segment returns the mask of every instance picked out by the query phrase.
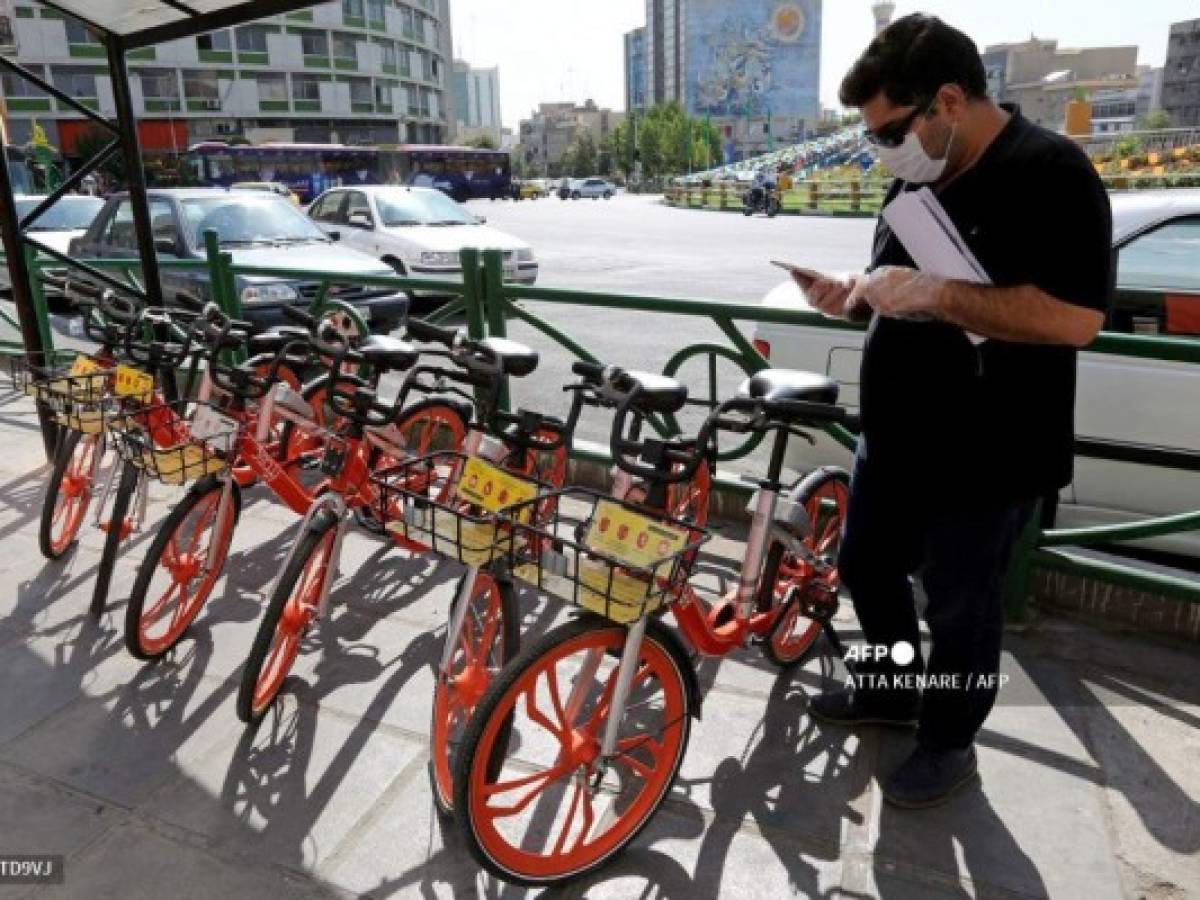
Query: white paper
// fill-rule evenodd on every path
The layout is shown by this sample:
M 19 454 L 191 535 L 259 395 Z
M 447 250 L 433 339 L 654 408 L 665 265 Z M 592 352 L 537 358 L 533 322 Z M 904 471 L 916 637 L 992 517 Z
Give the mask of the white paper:
M 920 270 L 943 278 L 987 285 L 992 283 L 986 271 L 978 261 L 932 191 L 926 186 L 917 191 L 901 192 L 882 212 L 882 216 Z M 976 346 L 987 339 L 967 331 L 968 337 Z

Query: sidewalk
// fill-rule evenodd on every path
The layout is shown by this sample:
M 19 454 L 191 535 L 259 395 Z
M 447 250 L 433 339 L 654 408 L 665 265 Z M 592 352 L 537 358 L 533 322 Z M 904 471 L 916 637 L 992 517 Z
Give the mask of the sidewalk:
M 123 598 L 165 503 L 154 503 L 148 528 L 119 563 L 108 613 L 96 624 L 86 613 L 99 552 L 99 532 L 86 528 L 82 545 L 62 563 L 47 564 L 37 551 L 36 532 L 44 476 L 32 404 L 0 391 L 0 849 L 0 853 L 49 852 L 66 854 L 66 885 L 38 888 L 0 887 L 0 896 L 108 898 L 521 897 L 525 892 L 482 878 L 452 830 L 442 834 L 431 802 L 425 768 L 433 661 L 458 569 L 388 551 L 363 534 L 350 538 L 332 617 L 318 628 L 276 713 L 250 734 L 233 714 L 236 679 L 270 583 L 287 553 L 295 519 L 259 491 L 248 492 L 227 579 L 172 659 L 143 668 L 122 647 Z M 963 897 L 1200 898 L 1200 661 L 1195 654 L 1051 619 L 1008 641 L 1005 670 L 1012 678 L 979 741 L 981 779 L 942 809 L 900 813 L 882 805 L 876 775 L 904 757 L 912 738 L 865 729 L 860 736 L 816 726 L 805 714 L 806 696 L 842 674 L 826 655 L 783 677 L 755 650 L 700 668 L 706 696 L 674 795 L 634 846 L 594 878 L 553 896 L 599 898 Z M 739 546 L 719 539 L 706 578 L 729 577 Z M 529 630 L 545 628 L 557 614 L 529 597 Z M 847 608 L 843 628 L 855 636 Z

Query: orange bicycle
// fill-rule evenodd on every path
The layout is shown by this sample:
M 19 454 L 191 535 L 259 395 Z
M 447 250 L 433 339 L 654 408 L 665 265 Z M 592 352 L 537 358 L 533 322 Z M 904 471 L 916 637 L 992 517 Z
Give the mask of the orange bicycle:
M 584 610 L 586 614 L 551 630 L 505 667 L 481 699 L 464 737 L 454 781 L 460 832 L 476 860 L 500 880 L 542 887 L 565 882 L 603 865 L 638 835 L 659 807 L 675 780 L 701 698 L 690 650 L 658 617 L 669 609 L 690 646 L 705 656 L 725 656 L 753 641 L 765 643 L 772 658 L 790 665 L 812 646 L 805 619 L 837 641 L 830 622 L 837 605 L 836 559 L 830 556 L 829 498 L 839 503 L 842 475 L 823 469 L 788 493 L 780 481 L 788 435 L 848 418 L 837 404 L 837 384 L 821 376 L 778 370 L 762 371 L 745 382 L 738 396 L 714 409 L 694 442 L 643 440 L 631 438 L 649 406 L 662 413 L 682 406 L 686 391 L 609 370 L 604 379 L 608 391 L 626 393 L 614 417 L 610 448 L 619 467 L 646 484 L 645 502 L 635 504 L 580 489 L 562 491 L 552 520 L 535 526 L 519 504 L 504 513 L 513 537 L 507 543 L 508 565 L 515 576 Z M 670 515 L 669 486 L 690 480 L 717 431 L 776 435 L 768 470 L 752 503 L 754 516 L 737 587 L 711 605 L 689 583 L 690 570 L 708 534 L 697 524 Z

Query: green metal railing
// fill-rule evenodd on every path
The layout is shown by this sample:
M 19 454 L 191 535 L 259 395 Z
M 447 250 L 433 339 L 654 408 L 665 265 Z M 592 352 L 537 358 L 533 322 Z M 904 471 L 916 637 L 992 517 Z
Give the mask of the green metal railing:
M 428 318 L 439 322 L 462 314 L 471 337 L 507 336 L 509 320 L 525 323 L 579 359 L 599 361 L 584 343 L 528 305 L 532 302 L 551 309 L 575 306 L 675 315 L 709 320 L 728 340 L 728 345 L 706 341 L 681 348 L 666 361 L 665 374 L 676 375 L 688 361 L 703 359 L 709 379 L 707 396 L 694 402 L 704 407 L 717 403 L 716 366 L 720 360 L 738 367 L 747 375 L 770 365 L 738 327 L 738 323 L 772 323 L 849 331 L 862 328 L 813 313 L 750 304 L 524 286 L 505 282 L 501 251 L 464 250 L 462 280 L 433 281 L 392 276 L 351 276 L 288 268 L 239 266 L 209 238 L 206 261 L 162 260 L 163 270 L 207 270 L 211 297 L 234 317 L 241 317 L 241 300 L 236 289 L 236 275 L 266 276 L 289 281 L 319 282 L 320 288 L 310 308 L 315 315 L 331 311 L 347 314 L 365 333 L 366 323 L 350 305 L 327 298 L 332 283 L 349 283 L 412 292 L 432 292 L 453 298 Z M 1117 543 L 1200 530 L 1199 511 L 1098 528 L 1042 530 L 1036 516 L 1019 543 L 1008 587 L 1008 611 L 1013 618 L 1025 617 L 1035 569 L 1040 568 L 1161 594 L 1190 603 L 1200 603 L 1200 582 L 1144 570 L 1064 550 Z M 1176 338 L 1105 333 L 1087 351 L 1091 353 L 1200 365 L 1200 341 Z M 39 273 L 57 265 L 35 258 L 32 262 L 40 327 L 52 347 Z M 133 260 L 105 260 L 90 263 L 134 279 L 139 264 Z M 758 444 L 752 440 L 723 450 L 719 460 L 727 462 L 750 454 Z M 857 437 L 838 425 L 827 428 L 830 437 L 852 453 Z M 651 423 L 664 436 L 679 434 L 679 426 L 672 416 Z M 587 447 L 577 454 L 585 459 L 608 460 L 605 448 Z M 745 490 L 745 484 L 722 473 L 717 482 L 728 488 Z

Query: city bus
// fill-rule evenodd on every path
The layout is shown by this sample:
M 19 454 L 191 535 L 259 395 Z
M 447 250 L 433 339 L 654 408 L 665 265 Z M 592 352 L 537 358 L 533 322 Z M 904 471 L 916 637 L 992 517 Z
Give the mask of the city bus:
M 506 197 L 511 189 L 510 159 L 505 152 L 462 147 L 421 145 L 398 145 L 379 148 L 328 144 L 266 143 L 259 145 L 230 144 L 222 141 L 209 141 L 190 146 L 188 156 L 191 175 L 198 184 L 225 187 L 244 181 L 285 183 L 306 204 L 328 188 L 361 184 L 407 184 L 437 188 L 460 202 L 472 198 Z

